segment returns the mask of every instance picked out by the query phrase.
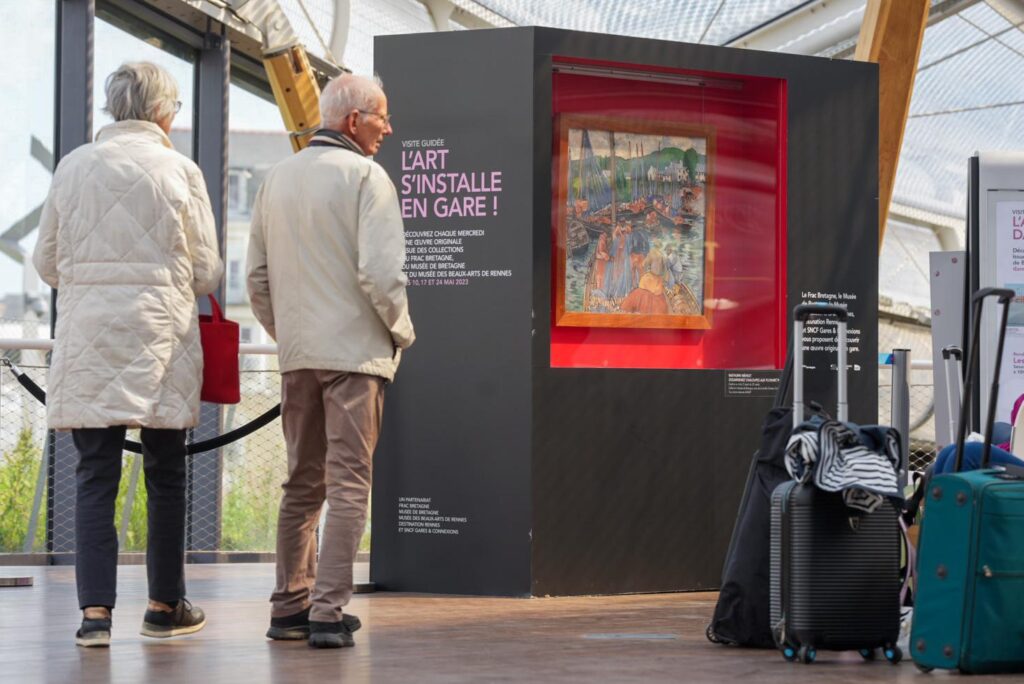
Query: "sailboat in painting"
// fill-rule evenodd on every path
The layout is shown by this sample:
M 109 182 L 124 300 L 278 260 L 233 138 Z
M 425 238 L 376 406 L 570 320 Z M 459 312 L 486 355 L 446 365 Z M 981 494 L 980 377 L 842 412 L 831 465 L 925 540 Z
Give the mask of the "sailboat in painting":
M 708 296 L 705 245 L 707 237 L 708 139 L 697 135 L 675 135 L 581 126 L 565 130 L 568 160 L 562 176 L 567 188 L 564 203 L 564 312 L 588 314 L 635 314 L 658 317 L 681 317 L 677 327 L 708 327 L 703 301 Z

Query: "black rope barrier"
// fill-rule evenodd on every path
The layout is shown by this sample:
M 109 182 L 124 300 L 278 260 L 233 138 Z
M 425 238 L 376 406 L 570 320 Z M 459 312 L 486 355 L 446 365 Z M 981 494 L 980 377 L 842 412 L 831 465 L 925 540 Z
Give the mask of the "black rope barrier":
M 268 424 L 280 415 L 280 402 L 273 407 L 248 423 L 216 437 L 186 445 L 186 453 L 190 455 L 215 450 L 247 436 Z M 46 404 L 46 392 L 8 358 L 2 357 L 0 361 L 11 370 L 15 377 L 25 390 L 41 403 Z M 127 439 L 124 443 L 124 450 L 136 454 L 142 454 L 142 447 L 140 443 Z

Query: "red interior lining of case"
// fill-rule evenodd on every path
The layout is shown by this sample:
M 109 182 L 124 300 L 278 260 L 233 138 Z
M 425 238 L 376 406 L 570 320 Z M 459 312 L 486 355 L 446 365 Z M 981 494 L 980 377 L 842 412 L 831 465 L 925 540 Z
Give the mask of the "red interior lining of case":
M 786 94 L 783 80 L 559 58 L 555 63 L 577 63 L 706 76 L 741 83 L 740 90 L 557 73 L 553 74 L 553 116 L 565 113 L 591 113 L 658 121 L 675 121 L 710 125 L 715 129 L 714 178 L 714 231 L 715 249 L 713 299 L 737 303 L 736 308 L 714 308 L 711 330 L 664 330 L 566 327 L 552 324 L 550 350 L 552 367 L 654 368 L 675 369 L 724 368 L 781 368 L 784 362 L 786 337 L 786 184 Z M 556 126 L 553 144 L 556 155 L 559 141 Z M 552 255 L 556 234 L 552 216 Z M 553 168 L 553 182 L 558 183 L 557 166 Z

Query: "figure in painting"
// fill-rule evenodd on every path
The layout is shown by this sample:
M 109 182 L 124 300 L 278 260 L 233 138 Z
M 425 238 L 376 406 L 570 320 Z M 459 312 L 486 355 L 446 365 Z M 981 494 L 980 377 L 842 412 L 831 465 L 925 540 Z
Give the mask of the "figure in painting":
M 647 271 L 639 278 L 639 286 L 635 289 L 622 301 L 620 308 L 623 313 L 644 314 L 667 314 L 671 311 L 665 290 L 663 277 L 655 274 L 651 271 Z
M 637 228 L 629 227 L 632 234 L 632 243 L 630 249 L 630 258 L 632 274 L 632 285 L 634 288 L 638 286 L 641 275 L 644 269 L 644 261 L 650 250 L 650 240 L 646 231 L 642 228 L 638 227 Z
M 666 271 L 666 285 L 668 289 L 672 289 L 678 284 L 680 285 L 684 283 L 683 277 L 684 269 L 683 262 L 674 245 L 670 245 L 665 256 Z
M 608 233 L 602 232 L 599 237 L 595 253 L 594 270 L 594 282 L 599 289 L 603 286 L 606 270 L 611 257 L 608 248 Z
M 610 251 L 610 262 L 606 272 L 603 289 L 608 298 L 617 300 L 626 297 L 633 288 L 633 279 L 630 255 L 632 246 L 632 233 L 630 227 L 624 223 L 620 223 L 615 226 L 612 236 L 612 245 Z

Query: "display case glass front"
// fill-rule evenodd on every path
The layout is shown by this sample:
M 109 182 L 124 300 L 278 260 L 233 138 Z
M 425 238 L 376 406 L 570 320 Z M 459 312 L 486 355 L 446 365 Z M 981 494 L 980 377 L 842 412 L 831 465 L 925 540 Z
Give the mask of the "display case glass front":
M 551 365 L 555 367 L 650 368 L 781 368 L 785 352 L 785 247 L 786 89 L 784 80 L 556 58 L 553 77 L 552 299 Z

